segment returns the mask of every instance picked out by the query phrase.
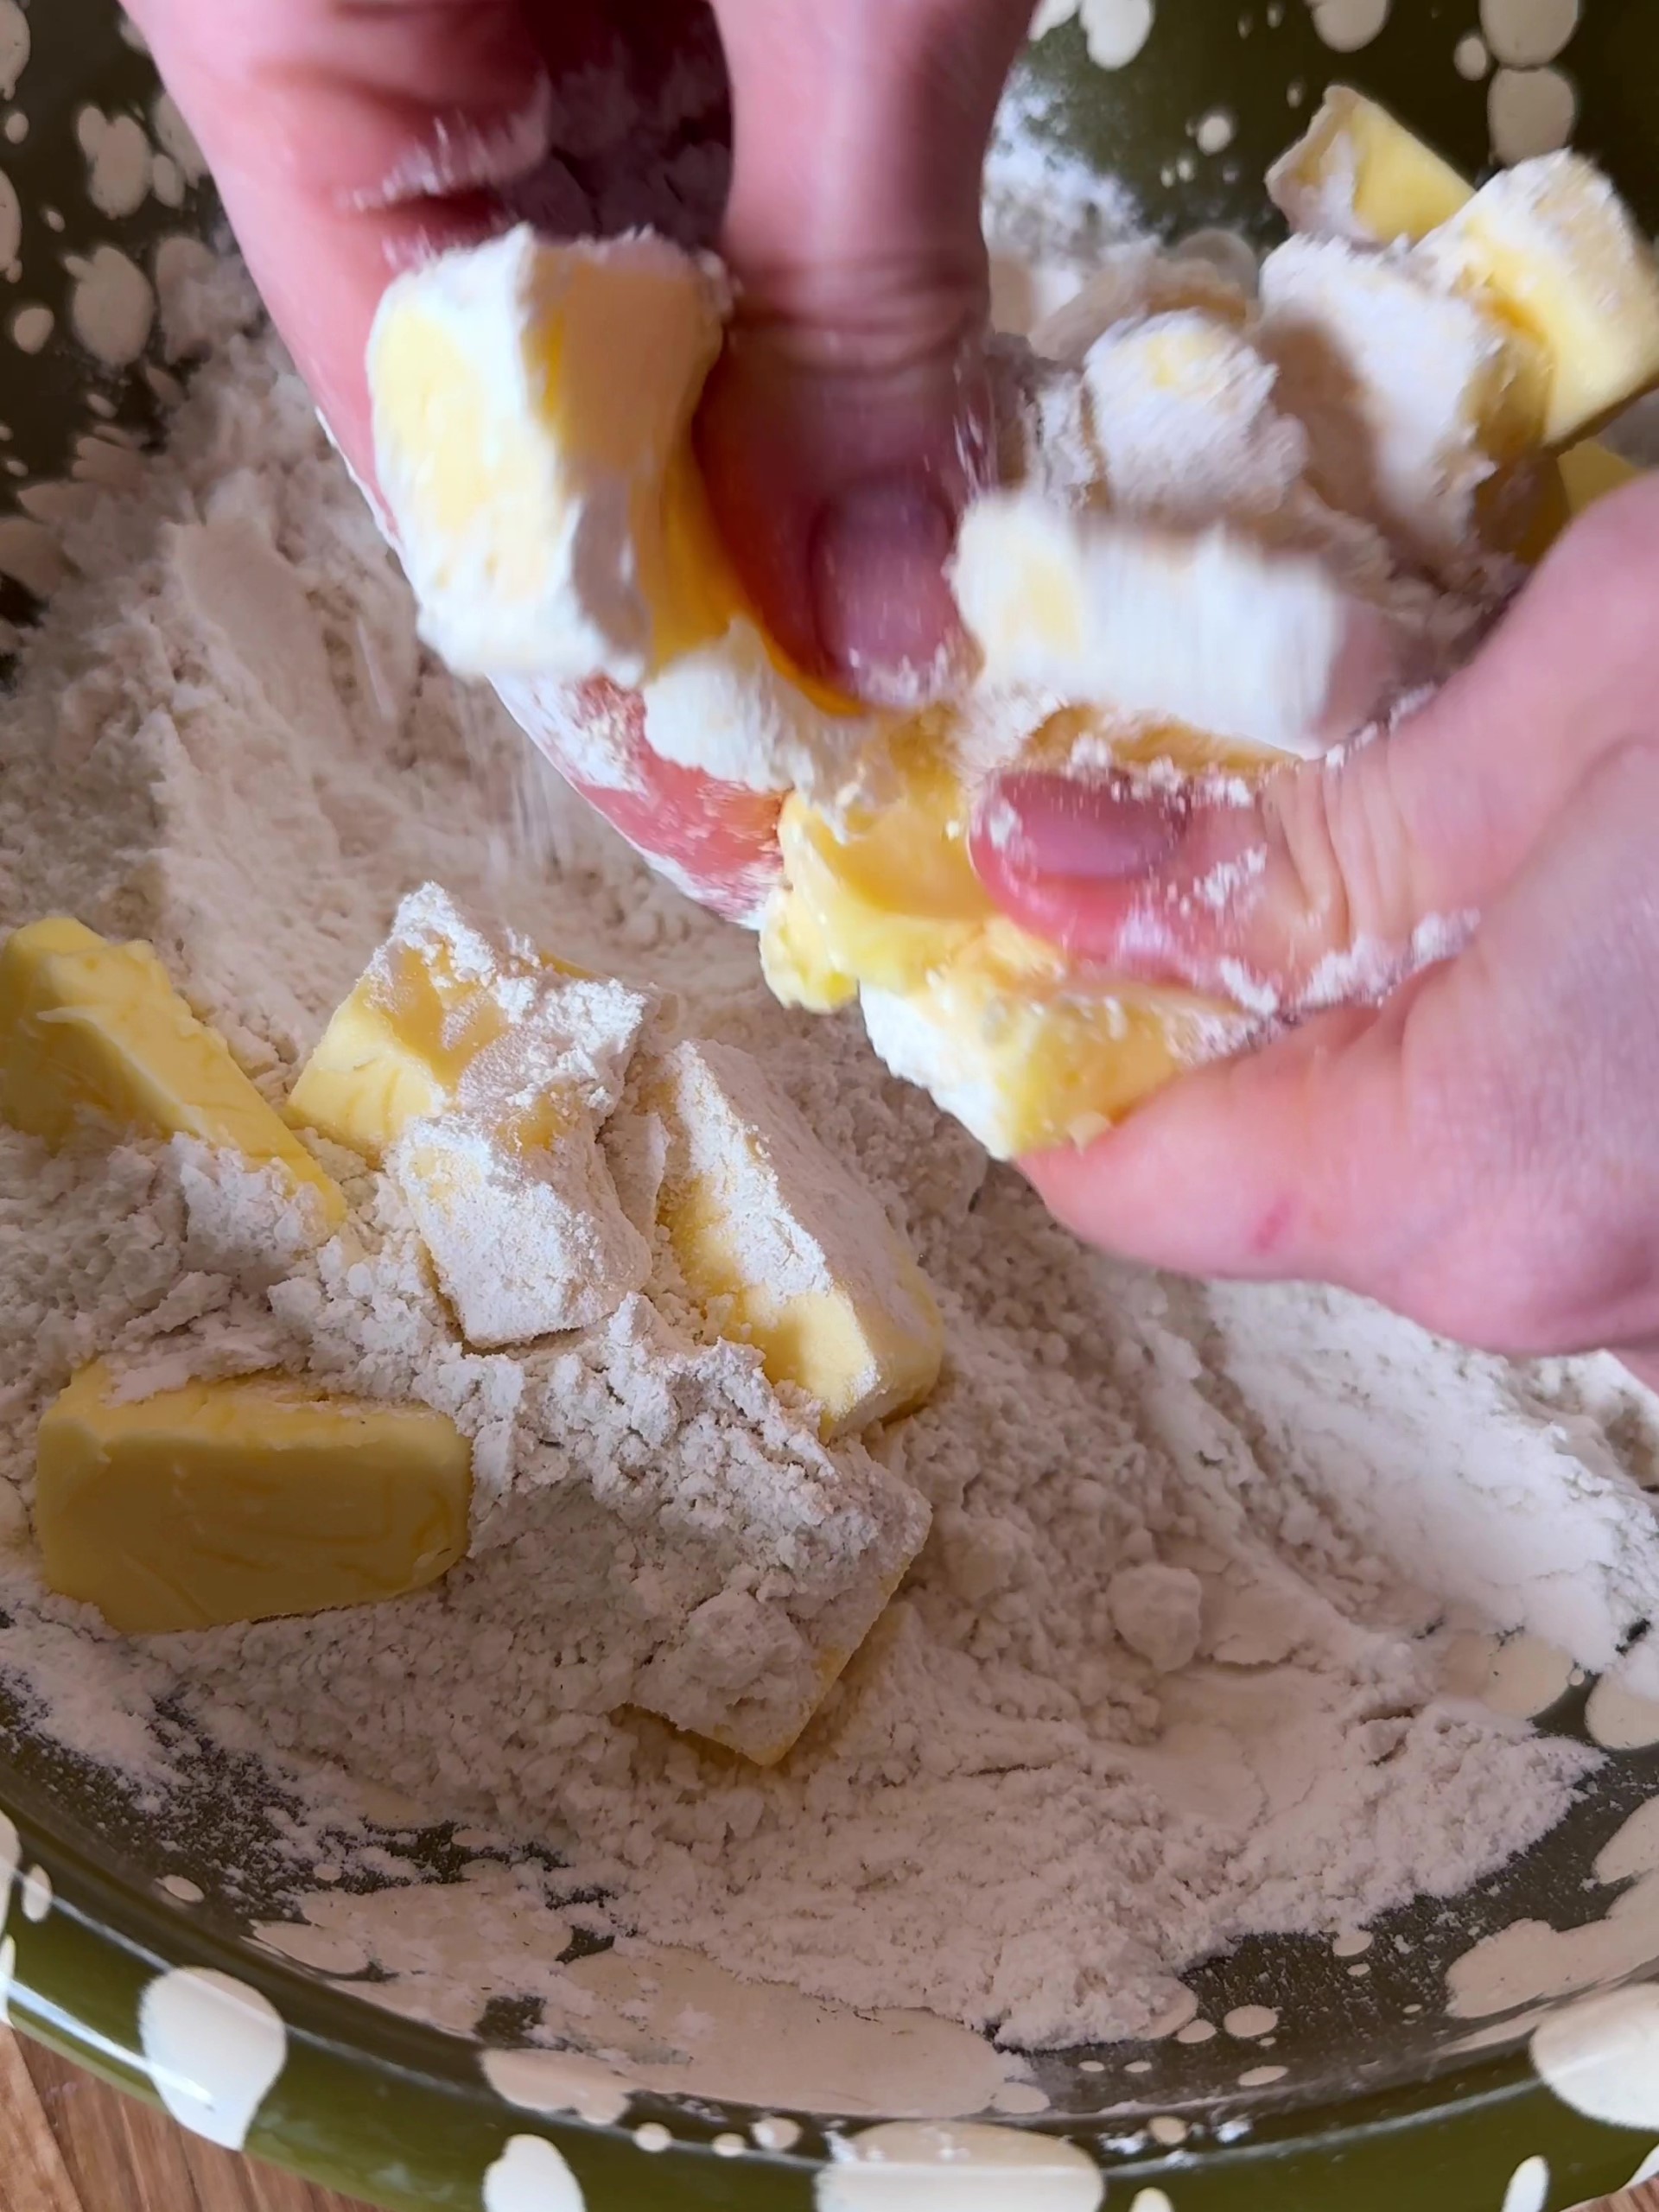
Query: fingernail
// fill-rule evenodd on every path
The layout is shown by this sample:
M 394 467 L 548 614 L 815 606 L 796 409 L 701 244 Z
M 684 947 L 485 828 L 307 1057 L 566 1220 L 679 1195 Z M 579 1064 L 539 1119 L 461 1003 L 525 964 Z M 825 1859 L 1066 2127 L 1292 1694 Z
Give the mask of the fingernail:
M 856 693 L 903 703 L 927 695 L 957 638 L 957 612 L 943 572 L 955 535 L 952 518 L 932 487 L 918 477 L 868 480 L 842 494 L 819 518 L 811 549 L 811 582 L 818 641 L 826 658 Z
M 1012 868 L 1022 873 L 1100 881 L 1122 880 L 1145 875 L 1166 863 L 1179 847 L 1190 810 L 1185 792 L 1150 791 L 1125 774 L 1081 779 L 1017 772 L 999 779 L 981 807 L 979 836 Z

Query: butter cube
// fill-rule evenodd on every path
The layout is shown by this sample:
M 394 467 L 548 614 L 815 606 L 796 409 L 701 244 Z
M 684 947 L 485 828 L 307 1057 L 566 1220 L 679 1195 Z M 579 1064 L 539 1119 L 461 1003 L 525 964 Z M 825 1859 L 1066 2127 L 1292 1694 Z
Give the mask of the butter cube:
M 1230 517 L 1271 515 L 1291 498 L 1307 465 L 1307 442 L 1301 426 L 1278 406 L 1274 365 L 1237 331 L 1204 315 L 1191 312 L 1155 315 L 1104 334 L 1088 352 L 1082 372 L 1095 437 L 1112 505 L 1118 512 L 1194 527 Z
M 893 1072 L 923 1087 L 997 1159 L 1014 1159 L 1064 1144 L 1089 1142 L 1149 1094 L 1186 1069 L 1245 1044 L 1251 1027 L 1236 1009 L 1185 991 L 1078 977 L 1057 951 L 1000 919 L 970 949 L 906 995 L 866 989 L 861 1001 L 871 1046 Z
M 967 849 L 972 803 L 963 782 L 943 760 L 915 748 L 896 760 L 897 787 L 872 804 L 852 803 L 830 817 L 793 798 L 786 802 L 779 825 L 787 887 L 774 893 L 761 934 L 768 976 L 785 987 L 791 1002 L 819 1006 L 845 1001 L 855 983 L 907 989 L 970 939 L 995 910 L 971 868 Z
M 67 1141 L 84 1111 L 122 1128 L 158 1137 L 184 1135 L 284 1173 L 324 1229 L 336 1228 L 346 1211 L 343 1194 L 237 1065 L 223 1039 L 197 1019 L 175 988 L 153 949 L 143 942 L 112 944 L 72 918 L 58 916 L 15 930 L 0 952 L 0 1118 L 57 1148 Z
M 534 1113 L 549 1090 L 568 1093 L 600 1117 L 612 1109 L 652 1001 L 648 995 L 617 982 L 586 976 L 512 931 L 488 930 L 469 918 L 440 887 L 428 884 L 401 902 L 391 934 L 332 1019 L 289 1094 L 288 1116 L 378 1162 L 410 1125 L 458 1109 L 484 1114 L 501 1123 L 522 1109 Z
M 414 1124 L 395 1145 L 387 1161 L 469 1344 L 487 1349 L 597 1323 L 613 1313 L 628 1294 L 644 1288 L 651 1274 L 651 1247 L 625 1214 L 586 1113 L 577 1105 L 563 1124 L 554 1096 L 535 1132 L 522 1125 L 510 1132 L 465 1115 Z
M 760 1351 L 768 1378 L 797 1385 L 821 1403 L 825 1434 L 842 1434 L 918 1408 L 936 1385 L 943 1356 L 943 1322 L 925 1278 L 876 1198 L 822 1146 L 798 1111 L 747 1053 L 721 1043 L 686 1044 L 665 1055 L 642 1087 L 641 1106 L 659 1116 L 668 1137 L 659 1213 L 688 1289 L 721 1336 L 744 1336 Z
M 104 1367 L 84 1368 L 41 1420 L 34 1521 L 47 1585 L 61 1595 L 94 1605 L 114 1629 L 139 1635 L 196 1629 L 391 1599 L 434 1583 L 466 1553 L 470 1493 L 470 1447 L 449 1419 L 423 1407 L 327 1399 L 293 1380 L 264 1376 L 200 1382 L 132 1403 L 118 1402 Z
M 1348 513 L 1377 518 L 1420 558 L 1446 568 L 1466 559 L 1474 537 L 1477 495 L 1498 467 L 1536 448 L 1542 439 L 1549 383 L 1548 363 L 1538 346 L 1479 302 L 1449 291 L 1420 255 L 1358 249 L 1341 240 L 1299 238 L 1268 256 L 1262 269 L 1261 345 L 1279 368 L 1282 402 L 1300 417 L 1312 443 L 1312 480 L 1331 504 Z
M 504 1548 L 556 1550 L 566 1571 L 550 1580 L 546 1606 L 525 1631 L 532 1662 L 570 1666 L 608 1705 L 639 1707 L 764 1766 L 785 1756 L 880 1614 L 924 1542 L 931 1519 L 926 1499 L 853 1439 L 826 1445 L 813 1409 L 782 1402 L 752 1348 L 723 1340 L 693 1344 L 642 1298 L 633 1298 L 607 1324 L 559 1347 L 524 1415 L 534 1424 L 537 1398 L 551 1453 L 550 1478 L 514 1484 L 478 1529 L 475 1572 L 486 1582 Z
M 1543 438 L 1553 447 L 1580 439 L 1659 381 L 1659 263 L 1611 187 L 1582 156 L 1564 153 L 1522 162 L 1495 176 L 1425 241 L 1421 251 L 1442 279 L 1485 302 L 1540 345 L 1549 365 Z
M 728 296 L 718 265 L 651 235 L 549 244 L 524 227 L 481 246 L 459 250 L 400 275 L 386 290 L 366 353 L 378 480 L 420 607 L 423 632 L 456 671 L 497 678 L 508 708 L 535 737 L 547 689 L 604 677 L 642 694 L 645 742 L 664 760 L 762 791 L 834 789 L 867 724 L 861 709 L 807 678 L 762 627 L 720 537 L 691 441 L 693 411 L 721 345 Z
M 1415 242 L 1457 213 L 1472 195 L 1473 188 L 1464 177 L 1375 102 L 1345 86 L 1332 86 L 1305 136 L 1268 171 L 1268 192 L 1295 232 L 1379 245 Z
M 1393 679 L 1395 645 L 1374 611 L 1356 602 L 1318 559 L 1269 550 L 1245 532 L 1224 527 L 1187 534 L 1060 510 L 1027 494 L 994 493 L 976 499 L 962 523 L 951 575 L 958 603 L 991 683 L 1033 689 L 1062 700 L 1184 723 L 1216 739 L 1273 753 L 1313 757 L 1364 723 Z
M 670 558 L 664 512 L 670 474 L 687 463 L 691 414 L 721 346 L 727 296 L 715 267 L 650 235 L 549 245 L 524 226 L 482 247 L 449 253 L 400 275 L 385 293 L 367 348 L 378 474 L 431 644 L 460 671 L 579 680 L 601 672 L 636 686 L 679 644 L 724 626 L 719 613 L 694 603 L 708 577 Z M 681 480 L 675 496 L 692 496 L 696 487 Z

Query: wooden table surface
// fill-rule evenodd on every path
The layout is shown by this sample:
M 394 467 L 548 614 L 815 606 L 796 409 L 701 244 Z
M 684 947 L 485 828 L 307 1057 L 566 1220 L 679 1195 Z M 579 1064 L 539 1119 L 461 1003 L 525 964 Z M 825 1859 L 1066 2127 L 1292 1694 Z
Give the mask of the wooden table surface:
M 0 2212 L 364 2212 L 364 2208 L 265 2164 L 244 2159 L 194 2137 L 139 2101 L 115 2091 L 40 2044 L 0 2027 Z
M 0 2027 L 0 2212 L 368 2212 L 366 2209 L 271 2167 L 235 2156 L 189 2134 L 141 2101 L 116 2092 L 41 2045 Z M 1582 2207 L 1580 2212 L 1659 2212 L 1658 2182 Z

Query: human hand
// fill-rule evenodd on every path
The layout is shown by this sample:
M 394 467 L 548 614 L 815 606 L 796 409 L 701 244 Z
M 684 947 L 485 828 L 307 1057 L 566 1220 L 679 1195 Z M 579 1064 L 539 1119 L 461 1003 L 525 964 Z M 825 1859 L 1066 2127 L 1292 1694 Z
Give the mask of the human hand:
M 998 94 L 1030 17 L 1030 0 L 717 0 L 733 92 L 736 159 L 722 244 L 743 287 L 738 321 L 699 425 L 705 471 L 729 548 L 768 626 L 800 663 L 855 693 L 880 697 L 913 688 L 954 634 L 955 612 L 942 573 L 983 420 L 978 350 L 987 298 L 978 198 L 981 165 Z M 623 45 L 659 70 L 705 16 L 696 0 L 134 0 L 133 12 L 207 156 L 249 265 L 333 435 L 362 481 L 373 478 L 364 348 L 377 304 L 391 275 L 415 258 L 556 205 L 555 86 Z M 537 741 L 620 829 L 716 905 L 737 912 L 770 867 L 777 804 L 658 762 L 624 702 L 601 687 L 537 718 Z M 619 751 L 612 783 L 585 782 L 559 734 L 563 715 L 602 718 Z
M 1659 1381 L 1659 479 L 1598 505 L 1559 544 L 1476 659 L 1389 738 L 1274 774 L 1249 804 L 1131 794 L 1122 780 L 1084 787 L 1048 778 L 1010 777 L 981 811 L 975 860 L 994 896 L 1018 921 L 1113 973 L 1231 995 L 1252 976 L 1292 1013 L 1326 1001 L 1255 1054 L 1184 1077 L 1090 1148 L 1027 1162 L 1032 1179 L 1058 1215 L 1093 1243 L 1195 1274 L 1330 1281 L 1365 1293 L 1451 1338 L 1517 1355 L 1614 1348 Z M 1411 964 L 1452 950 L 1377 1003 L 1329 1006 L 1333 984 Z

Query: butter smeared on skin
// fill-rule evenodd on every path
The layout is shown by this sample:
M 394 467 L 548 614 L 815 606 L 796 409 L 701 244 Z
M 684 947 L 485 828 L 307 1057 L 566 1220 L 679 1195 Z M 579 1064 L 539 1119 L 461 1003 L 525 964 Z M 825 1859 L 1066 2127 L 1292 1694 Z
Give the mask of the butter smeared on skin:
M 346 1211 L 342 1192 L 236 1065 L 224 1040 L 198 1020 L 175 989 L 152 947 L 141 942 L 111 944 L 76 920 L 58 916 L 25 925 L 11 933 L 0 954 L 0 1119 L 59 1149 L 88 1113 L 118 1129 L 161 1138 L 182 1134 L 283 1173 L 324 1230 L 337 1228 Z
M 268 1376 L 199 1382 L 135 1402 L 121 1402 L 107 1370 L 98 1363 L 81 1370 L 42 1418 L 38 1434 L 35 1526 L 48 1587 L 95 1606 L 113 1628 L 133 1634 L 172 1632 L 389 1599 L 423 1587 L 441 1578 L 467 1550 L 471 1448 L 449 1419 L 422 1405 L 382 1405 L 321 1396 L 302 1384 Z

